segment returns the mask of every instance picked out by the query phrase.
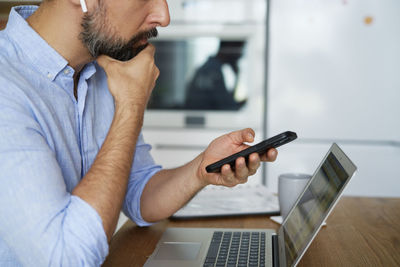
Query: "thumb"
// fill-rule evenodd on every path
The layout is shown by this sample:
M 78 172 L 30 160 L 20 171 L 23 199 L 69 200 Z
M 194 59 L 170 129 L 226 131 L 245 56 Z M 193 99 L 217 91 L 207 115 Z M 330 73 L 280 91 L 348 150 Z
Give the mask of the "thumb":
M 230 135 L 234 142 L 238 144 L 241 144 L 245 142 L 249 142 L 250 143 L 254 141 L 254 138 L 255 134 L 254 130 L 250 128 L 247 128 L 245 129 L 233 132 Z

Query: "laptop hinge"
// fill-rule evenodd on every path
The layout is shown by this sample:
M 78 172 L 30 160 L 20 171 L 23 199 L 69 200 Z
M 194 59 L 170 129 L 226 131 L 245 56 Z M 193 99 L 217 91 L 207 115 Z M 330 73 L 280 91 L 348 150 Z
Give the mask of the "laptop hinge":
M 272 235 L 272 250 L 273 266 L 275 267 L 279 267 L 279 250 L 278 239 L 278 235 Z

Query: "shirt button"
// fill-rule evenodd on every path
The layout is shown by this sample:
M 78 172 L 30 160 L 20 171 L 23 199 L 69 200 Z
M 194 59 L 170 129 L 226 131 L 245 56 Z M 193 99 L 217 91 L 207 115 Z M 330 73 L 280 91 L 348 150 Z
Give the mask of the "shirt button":
M 66 69 L 64 70 L 64 74 L 68 75 L 70 72 L 70 70 Z
M 51 73 L 48 73 L 47 76 L 48 78 L 52 78 L 52 77 Z

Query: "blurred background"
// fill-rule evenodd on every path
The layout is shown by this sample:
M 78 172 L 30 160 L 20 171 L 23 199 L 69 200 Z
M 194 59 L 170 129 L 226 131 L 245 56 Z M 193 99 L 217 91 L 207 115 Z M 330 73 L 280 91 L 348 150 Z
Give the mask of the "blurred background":
M 278 174 L 290 172 L 313 173 L 332 143 L 337 142 L 358 167 L 358 172 L 345 191 L 346 195 L 400 197 L 400 74 L 400 1 L 396 0 L 168 0 L 171 16 L 171 26 L 159 30 L 159 39 L 152 41 L 156 47 L 156 62 L 161 72 L 146 113 L 143 131 L 145 140 L 153 146 L 152 154 L 158 163 L 167 168 L 178 166 L 189 161 L 198 154 L 216 137 L 227 132 L 252 126 L 256 133 L 256 142 L 287 130 L 296 131 L 299 139 L 279 149 L 279 156 L 277 162 L 264 164 L 262 170 L 249 180 L 250 184 L 264 184 L 276 193 Z M 10 6 L 32 2 L 0 0 L 0 27 L 4 27 Z

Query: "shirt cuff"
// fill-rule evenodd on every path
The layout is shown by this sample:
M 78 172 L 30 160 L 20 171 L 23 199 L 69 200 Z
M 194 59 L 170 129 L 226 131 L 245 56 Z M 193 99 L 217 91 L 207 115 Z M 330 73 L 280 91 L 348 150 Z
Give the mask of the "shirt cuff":
M 142 179 L 131 179 L 129 183 L 128 190 L 124 206 L 124 211 L 127 216 L 139 226 L 149 226 L 155 224 L 145 221 L 142 217 L 140 208 L 141 198 L 144 188 L 148 182 L 157 172 L 161 170 L 161 166 L 157 166 L 155 169 L 148 173 L 146 177 Z

